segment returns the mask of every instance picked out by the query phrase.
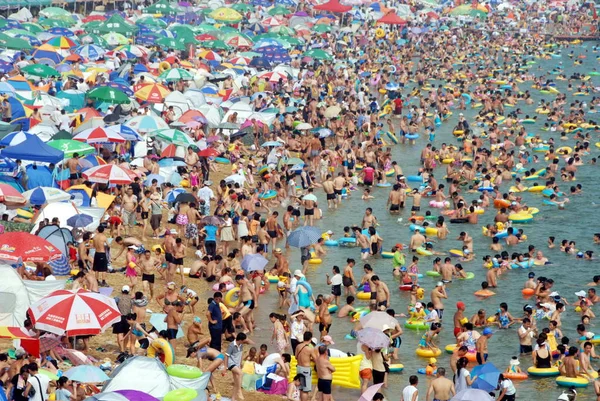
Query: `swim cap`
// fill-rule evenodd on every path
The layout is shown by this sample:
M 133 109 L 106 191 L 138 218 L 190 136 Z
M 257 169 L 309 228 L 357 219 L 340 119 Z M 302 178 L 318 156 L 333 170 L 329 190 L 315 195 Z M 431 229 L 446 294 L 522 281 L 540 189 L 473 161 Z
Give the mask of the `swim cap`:
M 533 272 L 529 272 L 528 276 L 529 278 L 533 278 L 535 277 L 535 273 Z
M 463 309 L 465 308 L 465 304 L 461 301 L 458 301 L 456 305 L 457 309 Z

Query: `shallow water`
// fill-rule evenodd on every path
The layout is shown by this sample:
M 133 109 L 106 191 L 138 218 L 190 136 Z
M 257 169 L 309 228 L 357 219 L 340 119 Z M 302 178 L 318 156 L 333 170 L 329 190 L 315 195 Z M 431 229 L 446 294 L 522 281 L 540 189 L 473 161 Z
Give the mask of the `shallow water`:
M 533 244 L 551 260 L 554 265 L 532 268 L 537 274 L 555 279 L 554 289 L 571 302 L 576 300 L 574 292 L 583 289 L 598 271 L 598 262 L 578 260 L 559 251 L 547 249 L 546 242 L 549 235 L 555 236 L 557 245 L 563 239 L 576 240 L 578 250 L 600 251 L 592 242 L 593 232 L 598 231 L 598 219 L 592 202 L 598 202 L 599 168 L 588 164 L 579 168 L 576 183 L 558 183 L 565 193 L 572 184 L 583 184 L 584 194 L 571 197 L 571 203 L 562 211 L 550 206 L 543 206 L 541 194 L 523 193 L 523 198 L 528 205 L 538 207 L 541 211 L 530 224 L 514 225 L 525 230 L 529 241 L 507 249 L 508 252 L 526 252 L 528 244 Z M 527 277 L 527 270 L 514 270 L 500 277 L 497 295 L 486 300 L 478 300 L 471 294 L 479 289 L 487 271 L 481 266 L 481 257 L 493 253 L 489 249 L 490 239 L 482 236 L 481 226 L 493 222 L 494 210 L 490 208 L 479 220 L 479 225 L 449 225 L 449 239 L 436 245 L 436 250 L 443 251 L 461 247 L 462 243 L 455 239 L 460 231 L 467 231 L 474 239 L 475 261 L 463 263 L 465 270 L 475 272 L 475 280 L 454 282 L 446 286 L 449 298 L 445 303 L 445 326 L 437 343 L 442 347 L 455 342 L 452 333 L 452 318 L 457 300 L 467 304 L 466 316 L 471 317 L 480 308 L 486 309 L 488 316 L 495 313 L 500 302 L 507 302 L 512 316 L 521 317 L 523 306 L 530 302 L 522 297 L 521 288 Z M 405 224 L 411 212 L 407 208 L 399 215 L 389 215 L 385 206 L 389 189 L 376 188 L 372 191 L 376 199 L 366 202 L 360 199 L 362 191 L 357 191 L 337 210 L 325 210 L 326 202 L 322 191 L 316 191 L 326 218 L 316 224 L 325 231 L 331 229 L 340 237 L 344 226 L 360 225 L 366 207 L 372 207 L 380 223 L 378 231 L 384 240 L 384 250 L 388 251 L 397 242 L 408 244 L 411 235 Z M 422 333 L 405 329 L 399 354 L 401 363 L 405 366 L 403 373 L 389 375 L 388 399 L 397 400 L 410 375 L 426 365 L 426 360 L 415 356 L 414 351 Z M 322 265 L 310 265 L 307 277 L 316 293 L 330 294 L 330 288 L 326 284 L 325 274 L 331 272 L 331 266 L 338 265 L 343 270 L 346 258 L 352 257 L 358 260 L 355 275 L 359 280 L 363 273 L 359 250 L 355 248 L 330 247 Z M 501 370 L 506 368 L 511 357 L 518 354 L 519 345 L 516 324 L 509 330 L 497 331 L 489 341 L 490 360 Z M 392 306 L 397 313 L 405 312 L 410 298 L 407 293 L 399 291 L 397 282 L 393 279 L 391 259 L 371 258 L 368 262 L 388 285 L 392 293 Z M 554 384 L 554 378 L 537 379 L 515 382 L 519 398 L 524 399 L 535 395 L 534 399 L 553 399 L 562 391 Z M 548 71 L 563 60 L 566 74 L 590 71 L 597 65 L 596 54 L 591 51 L 593 43 L 588 41 L 583 47 L 572 47 L 577 54 L 588 50 L 588 56 L 583 65 L 574 66 L 570 58 L 545 60 L 535 59 L 534 71 L 539 75 L 538 65 Z M 393 145 L 393 159 L 400 163 L 406 176 L 416 174 L 419 167 L 419 154 L 427 139 L 422 135 L 415 145 Z M 271 295 L 261 298 L 257 321 L 261 329 L 255 337 L 256 342 L 270 343 L 271 326 L 266 317 L 276 306 L 276 296 Z M 343 339 L 353 325 L 346 319 L 334 318 L 331 334 L 336 342 L 335 348 L 351 352 L 356 351 L 356 342 Z M 434 143 L 438 148 L 442 142 L 455 143 L 451 132 L 457 120 L 458 111 L 454 109 L 454 115 L 438 129 Z M 563 333 L 574 341 L 576 337 L 575 326 L 580 319 L 571 306 L 562 316 Z M 541 131 L 545 119 L 538 115 L 538 124 L 525 126 L 528 132 L 539 134 L 545 139 L 552 137 L 558 140 L 559 134 Z M 335 398 L 339 400 L 358 399 L 359 393 L 353 390 L 336 390 Z M 288 253 L 291 271 L 299 267 L 299 253 L 295 248 Z M 419 283 L 426 289 L 426 300 L 437 279 L 425 277 Z M 428 377 L 419 375 L 419 388 L 421 399 L 425 399 Z M 421 256 L 419 266 L 422 273 L 430 269 L 432 258 Z M 519 85 L 522 91 L 529 89 L 537 102 L 541 97 L 538 91 L 530 88 L 530 81 Z M 593 399 L 593 386 L 581 391 L 578 400 Z M 532 117 L 537 104 L 528 106 L 521 102 L 517 106 Z M 449 369 L 449 354 L 443 353 L 438 359 L 438 364 Z M 531 365 L 531 357 L 525 356 L 520 358 L 523 371 Z M 567 91 L 567 81 L 557 81 L 557 87 L 562 93 Z M 421 215 L 428 209 L 437 215 L 438 210 L 425 207 L 429 200 L 423 199 Z M 465 115 L 471 123 L 476 110 L 466 108 Z M 591 96 L 575 98 L 569 95 L 567 104 L 575 99 L 591 101 Z M 438 168 L 435 173 L 440 184 L 445 171 Z M 468 203 L 480 194 L 464 194 Z M 507 192 L 511 183 L 505 181 L 500 188 Z M 600 155 L 600 150 L 591 145 L 594 156 Z M 596 85 L 600 85 L 600 77 L 591 77 Z M 563 145 L 574 146 L 575 140 L 568 140 Z M 592 142 L 598 141 L 598 135 L 594 132 Z M 405 220 L 401 223 L 396 222 L 400 216 Z M 543 322 L 539 325 L 540 330 L 547 324 Z M 571 51 L 562 48 L 563 55 Z M 357 306 L 367 304 L 357 300 Z M 600 116 L 589 115 L 592 120 Z M 590 330 L 596 332 L 597 328 L 591 326 Z M 544 164 L 540 163 L 535 168 L 541 168 Z

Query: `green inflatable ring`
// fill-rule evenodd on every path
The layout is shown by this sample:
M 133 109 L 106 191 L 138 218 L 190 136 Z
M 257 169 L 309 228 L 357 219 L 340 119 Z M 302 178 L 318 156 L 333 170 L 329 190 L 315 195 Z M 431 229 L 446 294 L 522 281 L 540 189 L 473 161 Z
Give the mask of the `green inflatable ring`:
M 194 379 L 198 378 L 202 375 L 202 371 L 198 368 L 194 366 L 190 366 L 181 364 L 172 364 L 166 368 L 167 372 L 170 376 L 187 379 Z
M 439 277 L 442 275 L 438 272 L 434 271 L 426 271 L 425 275 L 431 277 Z
M 465 280 L 469 280 L 474 278 L 475 276 L 473 272 L 467 272 L 465 278 L 461 278 L 459 279 Z
M 181 388 L 179 389 L 173 390 L 166 394 L 163 400 L 166 401 L 190 401 L 197 397 L 198 393 L 196 390 L 192 389 Z
M 423 321 L 419 321 L 415 322 L 408 320 L 404 323 L 404 327 L 409 329 L 416 330 L 427 330 L 431 327 L 428 324 Z

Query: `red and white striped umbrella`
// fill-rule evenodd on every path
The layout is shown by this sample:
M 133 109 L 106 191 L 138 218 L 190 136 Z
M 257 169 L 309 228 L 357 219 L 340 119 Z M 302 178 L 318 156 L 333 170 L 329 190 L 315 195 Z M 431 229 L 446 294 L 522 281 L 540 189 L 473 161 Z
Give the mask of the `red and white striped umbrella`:
M 112 129 L 108 127 L 97 127 L 93 128 L 87 129 L 74 136 L 73 139 L 79 141 L 89 143 L 123 143 L 127 140 L 121 136 L 117 131 Z
M 261 25 L 265 26 L 266 27 L 274 27 L 278 26 L 283 25 L 283 22 L 274 17 L 269 17 L 261 21 Z
M 75 291 L 71 290 L 57 290 L 33 304 L 28 311 L 36 328 L 60 335 L 66 333 L 71 336 L 86 335 L 94 335 L 102 332 L 113 324 L 121 320 L 121 314 L 114 299 L 101 294 L 80 289 Z
M 113 164 L 109 164 L 105 165 L 101 165 L 93 167 L 83 172 L 84 177 L 91 182 L 101 183 L 106 184 L 106 183 L 115 184 L 128 184 L 132 182 L 136 176 L 136 174 L 129 170 Z
M 271 82 L 275 83 L 279 82 L 281 78 L 284 82 L 288 80 L 288 79 L 287 75 L 279 72 L 273 71 L 270 72 L 265 72 L 258 75 L 258 77 Z

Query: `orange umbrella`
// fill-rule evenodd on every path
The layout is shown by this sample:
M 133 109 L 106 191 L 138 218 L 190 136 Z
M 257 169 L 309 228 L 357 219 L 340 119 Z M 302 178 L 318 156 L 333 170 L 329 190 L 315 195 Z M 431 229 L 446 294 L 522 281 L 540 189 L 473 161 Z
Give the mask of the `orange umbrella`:
M 152 103 L 162 103 L 165 97 L 170 93 L 169 89 L 164 86 L 159 84 L 153 83 L 144 86 L 135 92 L 135 97 L 141 100 L 146 101 Z

